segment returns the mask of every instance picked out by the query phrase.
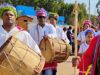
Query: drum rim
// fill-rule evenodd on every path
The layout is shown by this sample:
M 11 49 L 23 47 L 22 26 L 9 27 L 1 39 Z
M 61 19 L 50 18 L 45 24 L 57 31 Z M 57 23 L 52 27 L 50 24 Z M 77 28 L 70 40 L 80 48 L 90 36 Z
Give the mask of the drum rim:
M 41 47 L 42 43 L 44 41 L 46 40 L 47 42 L 50 43 L 50 49 L 49 50 L 51 51 L 52 55 L 51 55 L 50 60 L 46 61 L 46 62 L 49 62 L 53 60 L 54 54 L 55 51 L 53 51 L 53 47 L 51 46 L 51 41 L 50 41 L 52 38 L 49 38 L 49 37 L 48 38 L 45 38 L 40 41 L 39 47 Z M 44 57 L 47 58 L 47 57 Z M 41 49 L 41 48 L 40 48 Z M 50 49 L 51 49 L 51 50 Z M 41 50 L 42 51 L 42 50 Z

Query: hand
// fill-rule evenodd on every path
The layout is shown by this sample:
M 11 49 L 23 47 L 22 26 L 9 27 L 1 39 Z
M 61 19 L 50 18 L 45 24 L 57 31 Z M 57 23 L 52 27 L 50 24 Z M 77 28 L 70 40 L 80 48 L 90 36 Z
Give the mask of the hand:
M 45 58 L 41 55 L 40 54 L 41 58 L 40 63 L 36 68 L 34 68 L 35 73 L 40 74 L 44 66 L 45 62 Z
M 78 66 L 80 61 L 80 57 L 79 56 L 77 57 L 72 58 L 72 67 L 74 67 Z
M 34 71 L 32 75 L 40 75 L 40 73 Z
M 46 39 L 50 37 L 45 35 L 44 38 Z

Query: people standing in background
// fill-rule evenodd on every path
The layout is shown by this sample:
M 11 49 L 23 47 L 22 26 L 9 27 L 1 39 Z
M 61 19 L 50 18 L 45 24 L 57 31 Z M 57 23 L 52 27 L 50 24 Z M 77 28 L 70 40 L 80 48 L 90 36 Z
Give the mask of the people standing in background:
M 83 21 L 83 31 L 81 31 L 78 35 L 77 39 L 78 43 L 78 47 L 79 46 L 85 41 L 85 35 L 84 31 L 89 28 L 90 28 L 92 24 L 90 20 L 87 20 Z
M 65 33 L 66 35 L 67 30 L 66 26 L 65 28 L 64 26 L 63 30 Z
M 79 56 L 82 56 L 84 53 L 88 48 L 91 41 L 95 35 L 95 31 L 91 28 L 90 28 L 86 30 L 85 31 L 85 38 L 86 38 L 85 42 L 80 45 L 79 52 L 78 51 Z
M 74 48 L 75 50 L 74 45 L 74 37 L 73 33 L 72 26 L 69 26 L 69 27 L 66 34 L 70 42 L 69 43 L 72 47 L 72 49 L 70 53 L 73 54 L 74 54 Z
M 72 37 L 73 39 L 72 27 L 70 25 L 67 31 L 67 36 L 70 42 L 70 44 L 71 46 L 73 41 Z

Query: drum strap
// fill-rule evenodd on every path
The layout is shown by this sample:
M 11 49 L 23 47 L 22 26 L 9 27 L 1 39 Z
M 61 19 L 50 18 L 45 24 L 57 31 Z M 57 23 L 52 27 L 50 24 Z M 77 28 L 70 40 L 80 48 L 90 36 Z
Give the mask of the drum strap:
M 37 29 L 38 40 L 38 44 L 40 41 L 39 40 L 41 39 L 39 39 L 40 37 L 39 33 L 40 35 L 39 31 L 38 24 L 36 29 Z M 45 30 L 44 32 L 44 37 L 45 35 Z M 45 44 L 46 46 L 46 42 L 45 40 Z M 45 45 L 45 49 L 46 51 L 46 47 Z
M 38 41 L 39 44 L 39 36 L 40 38 L 39 33 L 39 29 L 37 24 L 37 29 Z

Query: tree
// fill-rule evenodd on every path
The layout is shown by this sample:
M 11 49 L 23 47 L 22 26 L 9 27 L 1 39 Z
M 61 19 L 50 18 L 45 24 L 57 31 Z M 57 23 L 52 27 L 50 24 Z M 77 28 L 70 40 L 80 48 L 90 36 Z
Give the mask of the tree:
M 58 15 L 63 15 L 65 18 L 65 23 L 72 25 L 73 25 L 73 21 L 74 15 L 72 14 L 73 10 L 74 4 L 69 4 L 64 2 L 64 0 L 0 0 L 1 3 L 6 2 L 13 4 L 14 6 L 21 5 L 30 6 L 34 6 L 34 7 L 36 10 L 41 7 L 45 8 L 48 12 L 54 12 L 60 14 Z M 86 11 L 86 7 L 84 3 L 80 4 L 79 3 L 80 12 L 79 10 L 79 15 L 78 20 L 79 18 L 79 23 L 81 26 L 81 24 L 83 20 L 88 18 L 88 15 Z

